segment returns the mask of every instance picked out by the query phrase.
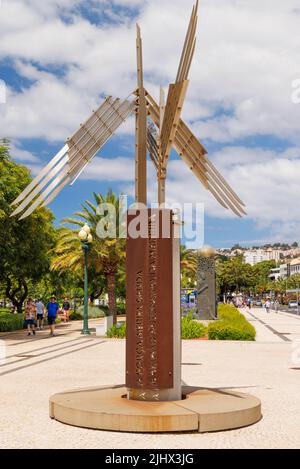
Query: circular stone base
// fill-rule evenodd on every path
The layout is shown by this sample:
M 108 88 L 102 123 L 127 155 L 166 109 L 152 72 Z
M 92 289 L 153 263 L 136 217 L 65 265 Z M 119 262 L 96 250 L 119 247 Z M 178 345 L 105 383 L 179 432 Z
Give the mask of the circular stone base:
M 248 394 L 214 389 L 206 389 L 194 387 L 182 387 L 183 400 L 166 402 L 150 402 L 129 400 L 126 398 L 127 390 L 125 386 L 116 386 L 114 387 L 99 387 L 70 391 L 53 395 L 50 399 L 50 417 L 66 424 L 93 429 L 132 432 L 154 433 L 159 432 L 179 432 L 190 431 L 207 432 L 234 429 L 254 424 L 261 419 L 261 403 L 259 399 Z

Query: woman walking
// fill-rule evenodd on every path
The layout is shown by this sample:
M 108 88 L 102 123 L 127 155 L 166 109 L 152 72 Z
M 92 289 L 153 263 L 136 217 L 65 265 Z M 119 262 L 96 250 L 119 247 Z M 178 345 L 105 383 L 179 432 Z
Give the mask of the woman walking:
M 69 321 L 70 303 L 68 299 L 69 298 L 65 298 L 63 303 L 62 306 L 64 322 L 69 322 Z
M 32 299 L 33 298 L 28 298 L 25 308 L 25 321 L 27 328 L 28 336 L 30 336 L 32 330 L 32 334 L 35 335 L 35 331 L 36 311 L 36 307 Z

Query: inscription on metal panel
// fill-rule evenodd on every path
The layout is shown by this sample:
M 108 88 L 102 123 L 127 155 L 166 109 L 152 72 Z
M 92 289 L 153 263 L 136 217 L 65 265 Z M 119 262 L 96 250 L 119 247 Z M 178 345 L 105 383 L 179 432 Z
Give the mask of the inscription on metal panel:
M 148 239 L 139 238 L 137 239 L 127 238 L 126 256 L 127 272 L 127 306 L 126 317 L 127 323 L 126 344 L 126 384 L 128 388 L 147 389 L 157 390 L 173 387 L 173 269 L 172 248 L 173 238 L 163 239 L 161 233 L 162 211 L 155 210 L 153 214 L 149 209 L 148 214 Z M 136 216 L 128 215 L 128 224 Z M 170 225 L 172 222 L 170 210 L 169 212 Z M 171 237 L 173 232 L 171 225 Z
M 156 387 L 158 379 L 157 376 L 158 371 L 157 354 L 157 268 L 158 246 L 158 240 L 154 238 L 152 240 L 152 234 L 156 231 L 157 217 L 148 218 L 149 253 L 149 270 L 148 272 L 149 278 L 149 348 L 150 374 L 149 379 L 151 386 Z
M 136 329 L 135 331 L 136 335 L 136 379 L 138 384 L 141 385 L 143 384 L 144 360 L 144 337 L 143 318 L 144 314 L 143 293 L 143 272 L 138 272 L 136 279 Z

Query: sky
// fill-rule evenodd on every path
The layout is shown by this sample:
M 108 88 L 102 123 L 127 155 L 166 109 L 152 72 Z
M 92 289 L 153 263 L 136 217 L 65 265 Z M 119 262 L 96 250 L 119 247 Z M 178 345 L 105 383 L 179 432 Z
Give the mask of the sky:
M 203 203 L 205 208 L 204 243 L 219 247 L 229 247 L 236 243 L 247 246 L 275 242 L 300 241 L 300 32 L 300 0 L 200 0 L 197 47 L 190 75 L 190 83 L 182 116 L 208 151 L 208 156 L 247 206 L 247 216 L 240 219 L 219 205 L 174 152 L 170 161 L 167 184 L 167 202 Z M 42 0 L 1 0 L 0 5 L 0 138 L 6 137 L 11 140 L 11 152 L 15 159 L 30 168 L 34 174 L 49 161 L 63 145 L 65 141 L 103 100 L 108 94 L 125 99 L 136 87 L 135 25 L 138 21 L 142 29 L 146 88 L 158 99 L 160 85 L 166 89 L 175 79 L 193 0 Z M 134 191 L 134 121 L 131 117 L 101 150 L 74 186 L 65 189 L 50 206 L 56 217 L 56 224 L 79 209 L 82 201 L 93 198 L 93 191 L 104 193 L 110 188 L 119 193 L 127 193 L 132 199 Z M 155 202 L 156 196 L 155 174 L 150 162 L 148 166 L 149 200 Z

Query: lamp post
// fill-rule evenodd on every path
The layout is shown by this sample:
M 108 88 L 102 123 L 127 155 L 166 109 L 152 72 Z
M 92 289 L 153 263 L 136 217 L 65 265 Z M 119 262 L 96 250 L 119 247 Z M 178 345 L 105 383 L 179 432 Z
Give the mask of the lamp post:
M 86 224 L 80 231 L 78 235 L 81 241 L 82 247 L 84 254 L 84 305 L 83 324 L 83 328 L 81 334 L 86 335 L 90 335 L 90 331 L 88 325 L 88 267 L 88 255 L 93 238 L 91 234 L 90 227 Z

